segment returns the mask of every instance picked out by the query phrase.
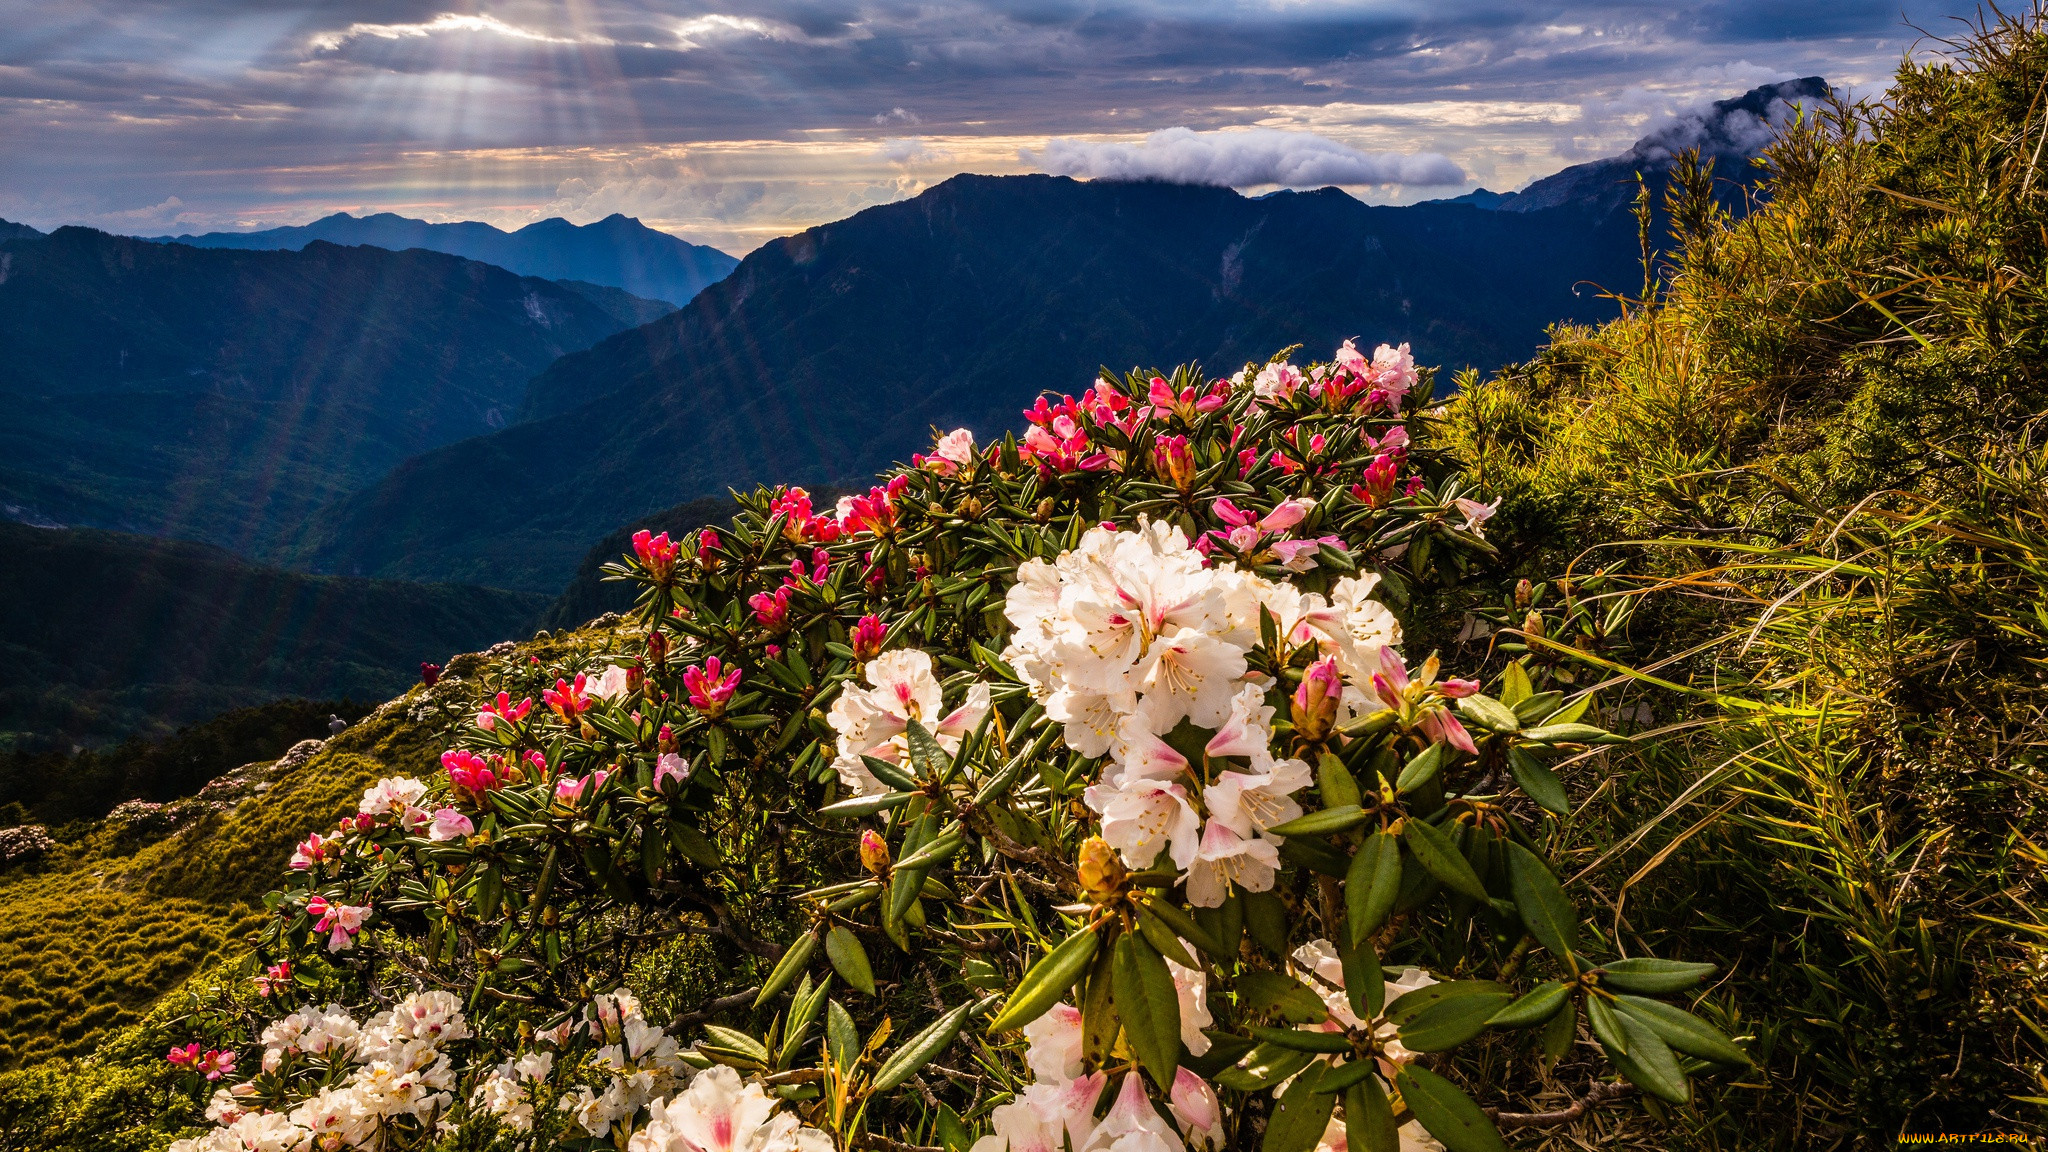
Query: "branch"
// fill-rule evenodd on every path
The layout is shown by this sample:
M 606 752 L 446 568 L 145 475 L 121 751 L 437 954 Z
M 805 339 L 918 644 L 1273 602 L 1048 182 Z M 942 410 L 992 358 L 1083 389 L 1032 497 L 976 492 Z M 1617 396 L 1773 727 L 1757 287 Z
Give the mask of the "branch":
M 944 1148 L 903 1143 L 870 1132 L 863 1133 L 860 1139 L 860 1143 L 882 1149 L 886 1152 L 946 1152 Z
M 1636 1089 L 1627 1083 L 1596 1083 L 1589 1085 L 1585 1096 L 1564 1109 L 1532 1113 L 1507 1112 L 1492 1108 L 1484 1109 L 1494 1120 L 1497 1127 L 1503 1130 L 1526 1127 L 1556 1126 L 1571 1123 L 1594 1109 L 1616 1100 L 1632 1095 Z
M 667 1025 L 670 1030 L 706 1021 L 723 1011 L 749 1004 L 759 995 L 759 985 L 713 1000 L 696 1010 L 677 1016 Z

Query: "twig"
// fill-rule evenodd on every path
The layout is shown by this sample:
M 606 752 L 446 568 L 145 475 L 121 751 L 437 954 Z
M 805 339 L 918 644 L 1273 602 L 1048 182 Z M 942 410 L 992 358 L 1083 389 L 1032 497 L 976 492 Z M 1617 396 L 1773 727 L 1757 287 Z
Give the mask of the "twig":
M 1495 1122 L 1497 1128 L 1505 1130 L 1526 1127 L 1556 1126 L 1573 1122 L 1592 1110 L 1610 1102 L 1634 1094 L 1634 1086 L 1623 1083 L 1596 1083 L 1590 1085 L 1585 1096 L 1564 1109 L 1533 1113 L 1514 1113 L 1492 1108 L 1485 1109 Z
M 702 1022 L 725 1010 L 749 1004 L 758 996 L 760 989 L 758 985 L 740 992 L 712 1000 L 699 1009 L 678 1016 L 671 1021 L 668 1027 L 674 1029 Z

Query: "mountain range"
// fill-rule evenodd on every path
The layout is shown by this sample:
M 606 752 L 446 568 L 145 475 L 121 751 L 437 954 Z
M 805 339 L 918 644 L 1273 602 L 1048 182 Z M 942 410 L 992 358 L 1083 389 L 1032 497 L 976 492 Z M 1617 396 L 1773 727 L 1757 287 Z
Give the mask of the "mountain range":
M 139 733 L 154 733 L 283 696 L 377 700 L 401 690 L 418 677 L 419 664 L 480 648 L 530 628 L 548 598 L 495 589 L 310 575 L 257 566 L 209 545 L 88 530 L 47 529 L 0 521 L 0 713 L 0 747 L 52 741 L 88 743 Z
M 449 255 L 313 242 L 300 251 L 226 251 L 141 241 L 78 227 L 0 240 L 0 508 L 9 518 L 36 523 L 92 526 L 207 541 L 256 557 L 323 504 L 372 482 L 408 456 L 512 422 L 530 378 L 554 360 L 666 310 L 609 287 L 564 285 Z
M 291 559 L 315 569 L 410 579 L 448 579 L 541 590 L 561 587 L 597 534 L 656 508 L 758 482 L 819 483 L 861 477 L 926 445 L 931 427 L 967 426 L 986 439 L 1013 428 L 1035 394 L 1085 389 L 1105 358 L 1114 369 L 1192 362 L 1225 373 L 1297 342 L 1323 357 L 1345 338 L 1412 344 L 1421 363 L 1489 368 L 1528 356 L 1550 322 L 1612 315 L 1599 290 L 1638 282 L 1635 222 L 1567 207 L 1527 213 L 1484 211 L 1465 204 L 1371 207 L 1335 189 L 1249 198 L 1227 189 L 1030 176 L 957 176 L 919 195 L 764 245 L 682 310 L 558 360 L 531 382 L 515 426 L 417 456 L 315 517 Z
M 344 245 L 368 245 L 395 251 L 417 248 L 454 255 L 501 267 L 524 276 L 577 281 L 620 289 L 640 297 L 679 306 L 730 272 L 739 261 L 716 248 L 690 243 L 617 213 L 582 227 L 555 216 L 508 233 L 482 222 L 432 223 L 384 212 L 358 217 L 342 211 L 303 225 L 244 232 L 217 232 L 150 239 L 208 248 L 298 250 L 317 240 Z

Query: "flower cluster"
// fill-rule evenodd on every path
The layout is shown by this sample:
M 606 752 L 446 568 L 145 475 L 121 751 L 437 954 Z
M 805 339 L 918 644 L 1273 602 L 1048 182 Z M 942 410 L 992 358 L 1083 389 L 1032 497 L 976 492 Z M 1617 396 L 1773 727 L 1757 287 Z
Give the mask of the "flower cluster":
M 1202 908 L 1221 905 L 1233 882 L 1252 892 L 1270 889 L 1279 860 L 1273 828 L 1302 814 L 1292 795 L 1314 779 L 1307 762 L 1272 755 L 1273 676 L 1252 670 L 1246 656 L 1261 643 L 1262 616 L 1270 617 L 1288 650 L 1310 643 L 1362 679 L 1369 660 L 1399 640 L 1398 623 L 1371 597 L 1373 578 L 1343 578 L 1326 598 L 1209 559 L 1175 526 L 1143 521 L 1135 532 L 1096 528 L 1054 562 L 1031 560 L 1022 566 L 1005 608 L 1016 632 L 1002 657 L 1026 680 L 1076 752 L 1112 761 L 1083 797 L 1101 819 L 1101 833 L 1132 868 L 1150 868 L 1162 851 L 1183 874 L 1191 902 Z M 1168 740 L 1185 724 L 1202 734 L 1199 745 Z
M 629 991 L 621 990 L 596 996 L 584 1013 L 584 1025 L 593 1043 L 600 1045 L 590 1063 L 607 1084 L 600 1093 L 583 1084 L 561 1097 L 558 1105 L 586 1132 L 599 1138 L 610 1134 L 615 1124 L 629 1122 L 639 1111 L 671 1090 L 683 1066 L 674 1037 L 645 1019 L 638 1001 Z
M 827 720 L 837 735 L 837 755 L 832 765 L 843 784 L 857 795 L 873 795 L 890 791 L 862 761 L 865 756 L 895 764 L 905 764 L 908 755 L 907 732 L 910 721 L 924 725 L 948 753 L 958 749 L 961 738 L 979 724 L 989 708 L 989 686 L 974 684 L 964 701 L 950 712 L 944 710 L 942 687 L 933 673 L 931 655 L 917 650 L 898 649 L 881 655 L 863 667 L 867 689 L 847 688 L 834 703 Z
M 395 1126 L 427 1132 L 452 1102 L 457 1073 L 448 1047 L 472 1035 L 457 998 L 445 991 L 412 994 L 361 1025 L 339 1005 L 305 1009 L 269 1024 L 262 1033 L 264 1082 L 287 1086 L 267 1096 L 256 1080 L 215 1091 L 206 1114 L 218 1126 L 204 1135 L 171 1143 L 171 1152 L 297 1152 L 302 1149 L 384 1148 Z

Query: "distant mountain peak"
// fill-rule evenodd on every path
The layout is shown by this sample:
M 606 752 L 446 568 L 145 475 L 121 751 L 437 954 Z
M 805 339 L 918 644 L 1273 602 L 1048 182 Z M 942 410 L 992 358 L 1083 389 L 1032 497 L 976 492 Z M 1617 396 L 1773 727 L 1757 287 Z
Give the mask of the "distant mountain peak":
M 314 240 L 399 250 L 421 248 L 496 265 L 522 275 L 581 282 L 621 290 L 644 299 L 682 304 L 729 273 L 738 260 L 715 248 L 693 244 L 618 213 L 580 227 L 561 217 L 551 217 L 508 232 L 484 222 L 433 223 L 383 211 L 357 217 L 343 210 L 306 224 L 248 232 L 220 232 L 149 239 L 209 248 L 298 250 Z

